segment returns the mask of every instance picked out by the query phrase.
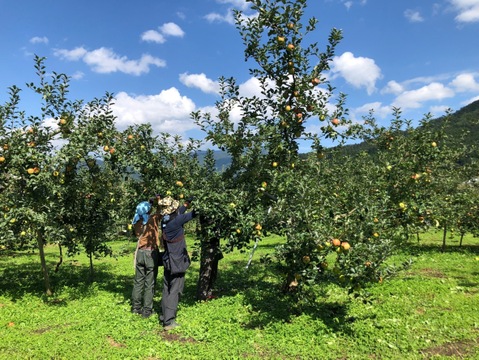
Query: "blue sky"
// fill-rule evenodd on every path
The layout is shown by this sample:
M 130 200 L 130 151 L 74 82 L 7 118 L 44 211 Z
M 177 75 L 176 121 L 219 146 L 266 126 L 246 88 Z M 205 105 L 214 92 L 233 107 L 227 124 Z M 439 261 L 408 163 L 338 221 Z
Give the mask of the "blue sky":
M 22 88 L 22 108 L 33 114 L 39 107 L 39 101 L 24 84 L 36 80 L 32 55 L 46 56 L 46 69 L 71 76 L 71 98 L 89 101 L 110 92 L 116 95 L 115 112 L 120 130 L 130 124 L 149 122 L 157 132 L 163 131 L 188 137 L 203 138 L 188 114 L 196 110 L 212 110 L 217 99 L 217 79 L 221 76 L 236 78 L 243 94 L 258 94 L 258 87 L 247 71 L 253 64 L 244 62 L 243 45 L 232 19 L 232 8 L 241 9 L 248 15 L 254 15 L 243 0 L 186 0 L 170 1 L 150 0 L 130 1 L 0 0 L 0 103 L 7 101 L 8 86 L 15 85 Z M 344 37 L 338 48 L 327 77 L 338 90 L 348 95 L 347 105 L 352 120 L 359 121 L 371 109 L 375 109 L 376 118 L 386 124 L 391 117 L 391 106 L 400 107 L 405 118 L 417 121 L 428 111 L 437 116 L 443 115 L 446 108 L 458 109 L 479 98 L 479 0 L 309 0 L 306 17 L 315 16 L 319 21 L 314 40 L 323 46 L 332 27 L 342 29 Z

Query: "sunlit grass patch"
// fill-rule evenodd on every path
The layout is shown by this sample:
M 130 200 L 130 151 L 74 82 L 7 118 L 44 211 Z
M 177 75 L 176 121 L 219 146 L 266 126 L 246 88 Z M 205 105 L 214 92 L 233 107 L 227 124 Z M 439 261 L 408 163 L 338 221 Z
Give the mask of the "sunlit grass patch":
M 36 253 L 0 253 L 1 274 L 0 281 L 0 359 L 83 359 L 87 358 L 118 359 L 163 359 L 167 355 L 172 359 L 209 359 L 232 358 L 269 359 L 329 359 L 348 358 L 421 359 L 434 356 L 453 356 L 471 359 L 478 358 L 479 314 L 476 310 L 479 302 L 479 239 L 466 238 L 463 247 L 451 243 L 443 253 L 436 235 L 422 234 L 419 244 L 414 241 L 393 259 L 399 261 L 411 257 L 415 260 L 408 270 L 369 289 L 371 297 L 366 301 L 349 297 L 345 291 L 333 285 L 323 287 L 315 300 L 300 313 L 289 295 L 281 291 L 282 277 L 276 272 L 274 264 L 262 263 L 261 257 L 272 252 L 283 239 L 279 237 L 268 237 L 259 243 L 247 268 L 252 251 L 227 253 L 219 265 L 219 275 L 215 290 L 216 299 L 200 302 L 194 300 L 199 265 L 195 261 L 187 272 L 185 293 L 180 303 L 178 318 L 181 327 L 169 333 L 163 332 L 157 316 L 146 320 L 130 313 L 129 303 L 133 279 L 133 242 L 124 240 L 111 243 L 114 256 L 94 260 L 94 281 L 89 278 L 88 259 L 83 254 L 65 258 L 57 273 L 50 272 L 55 291 L 52 297 L 44 297 L 40 268 Z M 49 269 L 53 269 L 58 261 L 58 248 L 49 245 L 46 249 Z M 160 312 L 161 290 L 155 296 L 155 311 Z

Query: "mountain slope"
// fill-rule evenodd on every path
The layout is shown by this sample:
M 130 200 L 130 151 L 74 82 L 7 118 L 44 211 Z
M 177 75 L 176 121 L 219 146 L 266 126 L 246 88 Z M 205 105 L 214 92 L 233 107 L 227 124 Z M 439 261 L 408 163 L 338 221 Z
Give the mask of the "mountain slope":
M 456 142 L 458 146 L 461 144 L 468 146 L 474 146 L 479 143 L 479 100 L 478 100 L 460 109 L 451 115 L 450 121 L 446 128 L 446 132 L 450 140 L 450 144 L 454 145 Z M 342 150 L 344 154 L 350 154 L 350 155 L 365 151 L 370 153 L 375 151 L 374 147 L 370 144 L 364 142 L 362 143 L 349 145 L 345 145 Z M 219 151 L 214 151 L 214 157 L 216 161 L 216 168 L 221 171 L 231 163 L 231 158 L 226 152 L 217 150 Z M 444 116 L 435 119 L 431 119 L 431 123 L 432 129 L 439 129 L 443 124 L 445 120 Z M 198 158 L 202 161 L 207 151 L 200 151 L 198 154 Z M 467 134 L 460 143 L 458 141 L 463 131 Z M 478 152 L 475 156 L 479 157 Z

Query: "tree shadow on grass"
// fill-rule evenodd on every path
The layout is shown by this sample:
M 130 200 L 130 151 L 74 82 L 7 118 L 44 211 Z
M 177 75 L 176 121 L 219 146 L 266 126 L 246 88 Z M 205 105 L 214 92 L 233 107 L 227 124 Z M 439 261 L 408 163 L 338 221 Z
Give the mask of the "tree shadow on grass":
M 473 256 L 475 257 L 479 255 L 479 245 L 464 245 L 460 246 L 454 245 L 448 245 L 443 250 L 442 246 L 434 245 L 427 244 L 427 245 L 418 243 L 420 244 L 412 244 L 408 246 L 401 250 L 403 254 L 414 257 L 424 255 L 429 255 L 429 256 L 441 254 L 463 254 Z M 469 277 L 457 275 L 452 277 L 458 280 L 458 285 L 460 286 L 474 288 L 479 286 L 479 281 L 472 281 L 468 280 Z M 475 279 L 479 279 L 479 271 L 475 271 L 470 274 L 471 276 L 472 274 Z
M 252 329 L 262 329 L 273 323 L 290 323 L 298 315 L 305 314 L 314 319 L 319 319 L 331 330 L 349 333 L 351 320 L 348 316 L 348 304 L 320 299 L 310 306 L 303 306 L 300 311 L 291 294 L 283 292 L 272 267 L 254 262 L 249 269 L 245 269 L 246 261 L 229 261 L 224 268 L 220 266 L 219 275 L 215 288 L 217 297 L 234 297 L 240 293 L 243 297 L 244 305 L 251 309 L 251 316 L 243 326 Z M 90 280 L 90 267 L 70 259 L 63 264 L 58 272 L 49 271 L 52 285 L 62 295 L 45 296 L 45 292 L 38 254 L 18 252 L 14 255 L 24 258 L 14 264 L 6 258 L 0 257 L 0 265 L 3 269 L 0 279 L 0 293 L 14 302 L 21 301 L 25 296 L 30 295 L 40 298 L 50 306 L 67 306 L 69 301 L 92 297 L 100 290 L 119 295 L 123 303 L 129 303 L 133 284 L 134 271 L 129 275 L 120 275 L 115 272 L 114 265 L 98 262 L 94 264 L 94 273 L 93 284 Z M 196 290 L 198 271 L 198 264 L 194 263 L 187 273 L 181 305 L 187 307 L 196 305 Z M 161 312 L 161 299 L 163 268 L 159 268 L 157 291 L 154 303 L 154 309 L 159 315 Z M 47 267 L 54 270 L 57 259 L 53 256 L 47 256 Z
M 348 315 L 349 306 L 347 302 L 328 301 L 326 297 L 318 299 L 309 305 L 298 306 L 292 293 L 283 292 L 274 270 L 266 265 L 254 265 L 247 269 L 245 268 L 246 262 L 237 261 L 233 265 L 230 261 L 228 268 L 220 270 L 215 293 L 218 297 L 234 297 L 241 293 L 244 305 L 251 309 L 251 315 L 249 319 L 243 326 L 250 329 L 262 329 L 273 323 L 290 323 L 298 316 L 302 314 L 310 316 L 314 320 L 321 320 L 324 325 L 335 332 L 352 333 L 350 324 L 356 320 Z
M 9 252 L 0 258 L 0 269 L 2 269 L 0 275 L 0 294 L 8 297 L 14 302 L 22 298 L 24 295 L 29 294 L 40 297 L 44 294 L 45 290 L 43 279 L 41 276 L 41 272 L 39 260 L 37 254 L 18 252 Z M 9 260 L 12 258 L 22 258 L 22 264 L 13 264 Z
M 56 265 L 56 260 L 52 261 L 53 256 L 48 256 L 46 260 L 51 285 L 55 294 L 51 297 L 45 296 L 45 287 L 38 254 L 22 252 L 9 252 L 7 257 L 0 257 L 0 269 L 2 268 L 0 280 L 0 293 L 14 302 L 21 300 L 25 295 L 32 295 L 43 299 L 46 303 L 59 306 L 66 305 L 66 301 L 90 297 L 95 294 L 96 289 L 101 289 L 111 293 L 121 294 L 126 299 L 130 299 L 133 281 L 133 276 L 116 275 L 111 265 L 98 262 L 94 266 L 94 275 L 91 279 L 89 266 L 81 265 L 74 260 L 69 260 L 61 266 L 58 272 L 53 271 Z M 8 260 L 12 257 L 22 257 L 21 261 L 14 263 Z M 62 299 L 57 298 L 55 290 L 62 290 Z
M 401 249 L 401 253 L 408 255 L 416 256 L 426 254 L 456 253 L 464 254 L 479 255 L 479 245 L 464 245 L 460 246 L 456 245 L 447 245 L 443 250 L 441 245 L 437 245 L 416 243 L 411 243 Z

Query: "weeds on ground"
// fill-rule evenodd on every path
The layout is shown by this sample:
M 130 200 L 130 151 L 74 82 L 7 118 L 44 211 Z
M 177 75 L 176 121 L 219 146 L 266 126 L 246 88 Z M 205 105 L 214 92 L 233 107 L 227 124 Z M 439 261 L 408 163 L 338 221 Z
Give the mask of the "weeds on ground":
M 144 319 L 130 313 L 129 303 L 133 279 L 133 255 L 135 244 L 125 240 L 111 243 L 115 256 L 96 260 L 94 281 L 90 283 L 88 259 L 82 255 L 65 259 L 58 272 L 50 272 L 56 290 L 53 297 L 45 297 L 37 254 L 25 252 L 0 252 L 0 359 L 219 359 L 223 358 L 278 359 L 413 359 L 444 358 L 479 359 L 479 239 L 465 238 L 462 248 L 452 239 L 445 252 L 441 251 L 442 240 L 439 234 L 422 234 L 419 243 L 415 240 L 397 256 L 398 260 L 414 257 L 413 266 L 398 277 L 370 289 L 372 296 L 369 302 L 351 298 L 342 290 L 331 285 L 322 288 L 314 304 L 298 314 L 289 297 L 280 290 L 281 279 L 271 266 L 258 260 L 283 240 L 278 237 L 268 237 L 260 244 L 250 266 L 245 268 L 250 254 L 237 252 L 228 255 L 221 261 L 215 299 L 207 302 L 195 302 L 194 297 L 199 264 L 194 263 L 187 273 L 185 291 L 179 307 L 178 322 L 183 326 L 171 332 L 162 332 L 158 317 Z M 49 268 L 53 270 L 58 260 L 58 248 L 49 245 L 46 249 Z M 155 297 L 155 310 L 160 313 L 161 290 Z

